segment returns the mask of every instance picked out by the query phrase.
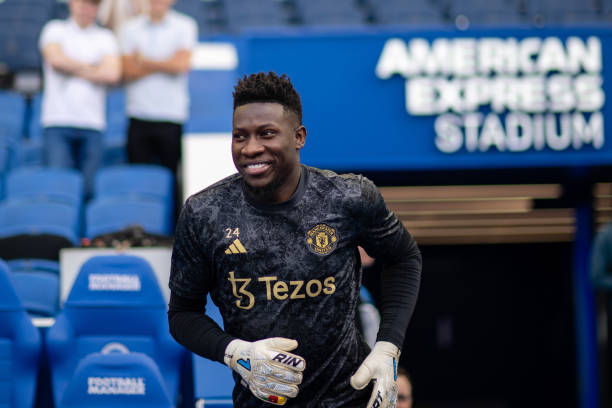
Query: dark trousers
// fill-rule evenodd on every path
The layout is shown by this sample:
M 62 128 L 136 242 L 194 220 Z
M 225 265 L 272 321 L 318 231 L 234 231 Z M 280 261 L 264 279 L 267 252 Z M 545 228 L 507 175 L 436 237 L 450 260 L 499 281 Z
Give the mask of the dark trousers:
M 160 164 L 172 170 L 176 175 L 181 155 L 181 147 L 182 125 L 177 123 L 158 121 L 148 121 L 132 118 L 130 118 L 128 130 L 127 150 L 129 163 L 149 163 Z
M 182 204 L 182 195 L 179 180 L 178 170 L 181 156 L 181 148 L 182 124 L 164 121 L 153 121 L 130 118 L 128 129 L 127 147 L 128 161 L 132 163 L 158 164 L 168 168 L 174 173 L 175 207 L 175 219 L 177 218 Z

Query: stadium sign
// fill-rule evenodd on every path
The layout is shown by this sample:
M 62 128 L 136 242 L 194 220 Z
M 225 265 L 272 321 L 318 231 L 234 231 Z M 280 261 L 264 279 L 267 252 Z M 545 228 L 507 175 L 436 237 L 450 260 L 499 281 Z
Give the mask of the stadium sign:
M 539 151 L 547 148 L 553 151 L 579 150 L 588 145 L 600 150 L 604 144 L 604 122 L 601 110 L 605 101 L 602 73 L 602 42 L 596 35 L 585 38 L 570 36 L 564 39 L 554 36 L 543 37 L 525 37 L 437 38 L 430 42 L 424 38 L 414 38 L 408 41 L 398 38 L 388 39 L 385 43 L 375 69 L 376 77 L 385 80 L 397 74 L 405 79 L 405 107 L 408 114 L 416 116 L 434 116 L 434 144 L 440 152 L 451 154 L 461 151 L 477 154 L 492 150 L 512 152 Z
M 236 42 L 239 62 L 234 74 L 225 76 L 226 90 L 214 97 L 215 102 L 224 96 L 229 98 L 237 77 L 244 74 L 270 70 L 288 74 L 300 93 L 308 136 L 305 148 L 301 150 L 302 160 L 309 165 L 341 171 L 394 170 L 431 170 L 605 166 L 612 165 L 612 127 L 605 123 L 612 115 L 612 107 L 605 99 L 612 90 L 612 54 L 604 51 L 612 46 L 612 29 L 599 26 L 533 28 L 517 26 L 491 29 L 483 27 L 461 31 L 453 28 L 389 30 L 380 29 L 289 31 L 283 34 L 259 32 L 241 36 Z M 231 99 L 223 103 L 228 109 L 223 115 L 211 115 L 208 105 L 203 104 L 201 113 L 189 125 L 190 132 L 206 133 L 206 124 L 198 118 L 210 116 L 231 118 Z M 218 87 L 220 74 L 218 70 L 209 80 L 200 72 L 202 84 L 211 83 Z M 208 146 L 202 150 L 188 149 L 201 161 L 202 151 L 214 151 Z M 220 153 L 227 152 L 228 139 L 224 139 Z M 225 132 L 231 129 L 230 120 L 224 120 Z M 200 86 L 194 76 L 191 86 Z

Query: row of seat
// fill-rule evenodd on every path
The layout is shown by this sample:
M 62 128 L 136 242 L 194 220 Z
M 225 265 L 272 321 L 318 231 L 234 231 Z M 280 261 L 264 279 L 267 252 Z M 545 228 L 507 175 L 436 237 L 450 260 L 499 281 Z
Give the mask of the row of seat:
M 608 0 L 591 0 L 583 3 L 572 0 L 387 0 L 260 0 L 256 2 L 248 0 L 181 0 L 176 3 L 177 9 L 196 18 L 202 37 L 210 34 L 238 32 L 255 27 L 348 26 L 359 26 L 395 24 L 405 25 L 454 24 L 458 16 L 463 16 L 475 24 L 532 24 L 539 25 L 553 23 L 596 23 L 609 21 L 612 16 L 612 2 Z M 68 14 L 67 2 L 63 0 L 5 0 L 0 3 L 0 61 L 11 71 L 38 69 L 42 63 L 37 44 L 38 35 L 45 22 L 53 18 L 65 18 Z
M 574 23 L 598 23 L 608 21 L 612 18 L 612 2 L 608 0 L 591 0 L 583 3 L 572 0 L 397 0 L 262 0 L 255 3 L 248 0 L 181 0 L 176 3 L 176 8 L 194 17 L 198 23 L 202 34 L 233 32 L 239 33 L 250 28 L 330 26 L 357 27 L 393 25 L 421 26 L 426 25 L 455 25 L 458 15 L 467 18 L 472 24 L 483 25 L 504 25 L 513 24 L 532 25 Z
M 83 237 L 90 239 L 105 234 L 113 233 L 130 226 L 139 225 L 146 233 L 171 236 L 173 229 L 174 193 L 172 171 L 159 165 L 129 164 L 98 169 L 94 181 L 94 194 L 91 200 L 84 202 L 82 174 L 76 170 L 39 167 L 17 169 L 5 174 L 2 200 L 0 204 L 0 256 L 7 259 L 36 258 L 58 259 L 59 248 L 80 245 Z
M 44 336 L 34 327 L 13 287 L 11 272 L 5 261 L 0 261 L 0 372 L 0 405 L 20 408 L 33 406 L 41 361 L 48 361 L 48 368 L 51 375 L 52 395 L 55 407 L 111 406 L 118 407 L 136 406 L 167 407 L 175 406 L 179 390 L 179 375 L 184 359 L 188 357 L 187 351 L 175 342 L 169 333 L 165 301 L 151 266 L 142 258 L 131 255 L 93 256 L 82 265 L 65 303 Z

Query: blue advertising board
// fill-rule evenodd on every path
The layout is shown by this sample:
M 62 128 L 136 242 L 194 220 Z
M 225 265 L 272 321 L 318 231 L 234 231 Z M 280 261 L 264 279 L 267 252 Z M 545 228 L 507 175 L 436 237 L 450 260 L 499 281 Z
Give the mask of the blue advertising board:
M 302 98 L 305 125 L 308 131 L 306 147 L 302 151 L 302 162 L 315 166 L 340 170 L 425 170 L 518 167 L 554 167 L 612 165 L 612 132 L 606 122 L 610 115 L 610 104 L 604 103 L 610 87 L 612 55 L 606 51 L 612 44 L 612 30 L 603 28 L 578 28 L 538 29 L 518 29 L 446 30 L 386 32 L 375 31 L 337 32 L 316 32 L 276 35 L 252 34 L 239 42 L 239 74 L 271 70 L 289 75 Z

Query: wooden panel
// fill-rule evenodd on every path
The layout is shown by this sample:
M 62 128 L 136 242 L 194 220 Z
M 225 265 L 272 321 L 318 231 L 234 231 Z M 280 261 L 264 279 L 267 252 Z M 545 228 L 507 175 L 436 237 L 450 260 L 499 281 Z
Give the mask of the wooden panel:
M 574 232 L 574 225 L 555 226 L 521 226 L 473 228 L 410 228 L 409 224 L 406 226 L 419 244 L 463 244 L 486 243 L 514 243 L 537 242 L 569 242 L 573 240 Z
M 475 215 L 471 214 L 463 215 L 455 214 L 451 215 L 445 214 L 417 216 L 419 215 L 403 216 L 399 218 L 410 228 L 429 228 L 452 227 L 474 227 L 497 226 L 517 226 L 540 225 L 574 225 L 574 213 L 573 209 L 538 209 L 525 213 L 487 214 L 481 214 Z
M 531 185 L 435 186 L 403 187 L 382 187 L 381 191 L 389 208 L 394 211 L 420 244 L 484 244 L 540 242 L 570 242 L 574 239 L 575 225 L 575 217 L 574 210 L 569 208 L 533 208 L 533 199 L 556 199 L 562 196 L 562 187 L 558 184 L 535 184 Z M 612 195 L 609 200 L 600 204 L 612 205 Z
M 612 195 L 612 183 L 596 183 L 594 186 L 593 192 L 594 196 L 599 197 L 611 197 Z
M 562 191 L 561 185 L 555 184 L 535 184 L 533 185 L 487 185 L 465 186 L 422 186 L 400 187 L 382 187 L 380 190 L 386 202 L 401 201 L 426 201 L 449 200 L 456 201 L 460 200 L 514 198 L 518 197 L 544 199 L 551 199 L 560 198 Z
M 443 201 L 421 202 L 414 201 L 400 202 L 393 202 L 387 203 L 390 209 L 400 216 L 415 214 L 453 214 L 488 213 L 509 213 L 526 212 L 530 210 L 532 206 L 531 200 L 520 198 L 516 199 L 498 200 L 455 201 Z

